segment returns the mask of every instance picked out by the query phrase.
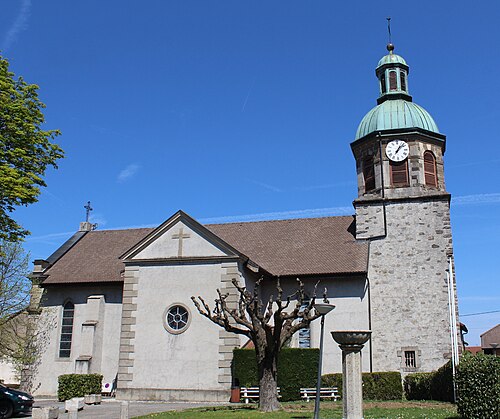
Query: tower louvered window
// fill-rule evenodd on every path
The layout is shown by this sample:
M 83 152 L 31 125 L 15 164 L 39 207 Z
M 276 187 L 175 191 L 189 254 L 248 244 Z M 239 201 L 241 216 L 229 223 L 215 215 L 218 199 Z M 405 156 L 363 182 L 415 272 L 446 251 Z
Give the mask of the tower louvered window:
M 71 351 L 72 338 L 74 315 L 74 305 L 70 300 L 64 304 L 63 309 L 61 330 L 59 352 L 59 357 L 64 358 L 69 358 Z
M 390 91 L 394 91 L 397 90 L 397 75 L 396 71 L 390 71 L 389 74 L 389 89 Z
M 384 94 L 387 92 L 386 81 L 386 77 L 384 72 L 381 76 L 380 80 L 381 84 L 381 93 Z
M 405 160 L 401 162 L 390 162 L 391 182 L 392 186 L 409 186 L 408 169 L 408 160 Z
M 424 154 L 424 165 L 425 185 L 433 187 L 437 187 L 437 180 L 436 161 L 434 156 L 432 152 L 426 151 Z
M 407 90 L 406 85 L 406 74 L 402 71 L 400 71 L 400 76 L 401 90 L 405 91 Z
M 363 161 L 363 173 L 365 189 L 365 193 L 375 189 L 375 176 L 373 156 L 372 156 L 365 158 Z

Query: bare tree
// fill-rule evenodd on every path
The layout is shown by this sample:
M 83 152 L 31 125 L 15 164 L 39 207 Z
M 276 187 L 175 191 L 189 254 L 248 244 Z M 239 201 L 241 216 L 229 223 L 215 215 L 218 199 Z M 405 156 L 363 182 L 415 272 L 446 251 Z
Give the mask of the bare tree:
M 231 280 L 239 295 L 237 306 L 231 307 L 227 300 L 229 293 L 223 294 L 217 289 L 218 298 L 215 299 L 215 306 L 212 311 L 202 297 L 191 297 L 199 313 L 227 331 L 246 336 L 251 339 L 255 346 L 258 369 L 260 391 L 259 404 L 260 410 L 268 412 L 280 409 L 277 391 L 277 364 L 279 352 L 296 331 L 306 327 L 320 315 L 314 308 L 317 284 L 314 288 L 313 294 L 310 299 L 306 294 L 303 282 L 297 279 L 298 289 L 292 294 L 283 299 L 283 291 L 279 277 L 276 284 L 276 298 L 272 294 L 264 304 L 261 295 L 261 285 L 264 278 L 260 278 L 255 284 L 252 292 L 245 287 L 240 285 L 236 279 Z M 326 301 L 326 289 L 323 297 Z
M 8 242 L 4 240 L 0 240 L 0 328 L 18 313 L 26 308 L 28 304 L 31 283 L 28 277 L 28 270 L 29 258 L 19 243 Z
M 0 360 L 4 360 L 12 364 L 21 381 L 21 386 L 27 391 L 31 390 L 31 380 L 30 376 L 39 362 L 41 343 L 47 340 L 48 330 L 52 324 L 47 320 L 42 328 L 38 321 L 38 316 L 28 310 L 31 282 L 28 277 L 29 257 L 19 243 L 0 240 Z

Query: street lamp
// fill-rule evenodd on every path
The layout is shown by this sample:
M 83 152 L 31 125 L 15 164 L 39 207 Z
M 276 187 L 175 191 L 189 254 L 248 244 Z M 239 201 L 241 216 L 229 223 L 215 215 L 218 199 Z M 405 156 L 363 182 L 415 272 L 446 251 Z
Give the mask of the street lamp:
M 321 315 L 321 321 L 320 344 L 320 349 L 318 366 L 318 370 L 316 391 L 315 406 L 314 415 L 314 419 L 319 419 L 320 398 L 321 380 L 322 361 L 323 349 L 324 323 L 325 315 L 335 308 L 335 306 L 331 304 L 325 303 L 315 303 L 314 306 L 315 310 Z

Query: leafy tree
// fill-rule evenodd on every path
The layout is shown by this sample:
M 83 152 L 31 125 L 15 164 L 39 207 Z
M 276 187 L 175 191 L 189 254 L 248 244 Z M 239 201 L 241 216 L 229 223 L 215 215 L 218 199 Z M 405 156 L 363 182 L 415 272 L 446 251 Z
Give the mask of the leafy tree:
M 40 188 L 46 186 L 43 177 L 48 166 L 57 168 L 56 161 L 64 155 L 62 149 L 50 141 L 60 134 L 59 130 L 45 130 L 41 128 L 45 120 L 42 111 L 45 106 L 38 98 L 38 86 L 34 84 L 27 84 L 20 76 L 16 81 L 14 73 L 10 72 L 8 61 L 0 55 L 0 240 L 19 241 L 29 233 L 10 216 L 17 206 L 24 206 L 36 202 L 40 192 Z
M 235 278 L 232 282 L 239 295 L 237 304 L 232 304 L 228 301 L 229 293 L 223 294 L 217 289 L 218 297 L 215 301 L 215 306 L 212 311 L 202 297 L 191 297 L 199 313 L 227 331 L 246 336 L 254 343 L 257 360 L 260 393 L 259 398 L 259 408 L 263 411 L 277 411 L 280 407 L 277 391 L 277 365 L 279 353 L 296 331 L 309 326 L 311 322 L 321 316 L 314 308 L 316 293 L 316 285 L 311 299 L 307 297 L 303 283 L 298 279 L 298 288 L 293 294 L 283 299 L 283 290 L 278 277 L 276 288 L 276 298 L 272 295 L 263 303 L 260 288 L 263 278 L 256 282 L 252 292 L 240 285 Z M 325 289 L 324 298 L 327 303 Z

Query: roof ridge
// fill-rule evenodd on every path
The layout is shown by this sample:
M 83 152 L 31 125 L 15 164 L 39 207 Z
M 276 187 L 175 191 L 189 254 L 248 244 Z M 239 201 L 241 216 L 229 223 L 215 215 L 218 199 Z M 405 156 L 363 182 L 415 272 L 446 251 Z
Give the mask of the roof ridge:
M 268 223 L 277 222 L 289 221 L 306 220 L 314 220 L 340 218 L 350 218 L 354 217 L 354 214 L 350 215 L 327 216 L 321 217 L 303 217 L 293 218 L 275 219 L 269 220 L 247 221 L 239 221 L 227 222 L 215 223 L 203 224 L 205 227 L 217 225 L 244 224 Z

